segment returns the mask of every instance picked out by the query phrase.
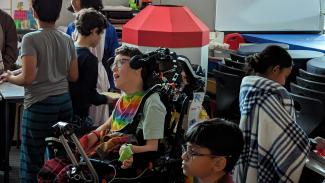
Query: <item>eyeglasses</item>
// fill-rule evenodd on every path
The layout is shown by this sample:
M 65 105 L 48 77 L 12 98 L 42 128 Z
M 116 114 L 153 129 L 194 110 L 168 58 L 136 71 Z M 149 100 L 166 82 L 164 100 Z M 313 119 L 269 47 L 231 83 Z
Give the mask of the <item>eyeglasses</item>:
M 182 153 L 185 154 L 185 155 L 187 159 L 192 159 L 196 156 L 205 156 L 213 158 L 222 157 L 231 157 L 231 155 L 227 156 L 221 156 L 210 154 L 204 154 L 193 151 L 193 149 L 189 148 L 188 145 L 182 145 Z
M 116 61 L 115 59 L 113 63 L 110 67 L 110 68 L 113 72 L 113 70 L 116 66 L 118 70 L 119 69 L 127 62 L 129 62 L 129 59 L 116 59 Z

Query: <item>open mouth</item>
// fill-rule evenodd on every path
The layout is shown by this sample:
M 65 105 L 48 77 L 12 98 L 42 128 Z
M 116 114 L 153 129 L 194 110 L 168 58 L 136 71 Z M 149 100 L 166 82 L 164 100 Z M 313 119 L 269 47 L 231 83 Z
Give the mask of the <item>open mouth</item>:
M 182 167 L 183 169 L 187 167 L 186 163 L 182 162 Z
M 115 81 L 116 80 L 120 77 L 118 73 L 113 73 L 113 77 Z

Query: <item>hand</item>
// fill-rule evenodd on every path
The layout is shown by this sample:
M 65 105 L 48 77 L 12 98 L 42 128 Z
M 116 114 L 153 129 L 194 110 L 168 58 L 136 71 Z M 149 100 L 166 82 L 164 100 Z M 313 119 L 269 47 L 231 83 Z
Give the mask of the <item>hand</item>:
M 13 71 L 12 70 L 12 74 L 16 76 L 20 74 L 21 72 L 22 74 L 22 69 L 21 68 Z
M 13 74 L 12 72 L 8 70 L 8 71 L 0 75 L 0 83 L 4 82 L 8 82 L 10 77 L 14 75 Z
M 132 156 L 128 159 L 123 161 L 122 164 L 121 168 L 123 169 L 127 169 L 131 167 L 133 163 L 133 156 Z
M 119 152 L 119 154 L 120 156 L 118 160 L 118 161 L 122 162 L 122 168 L 129 168 L 132 164 L 133 160 L 133 155 L 132 144 L 124 144 L 120 147 Z M 129 159 L 131 159 L 132 157 L 132 160 Z
M 93 146 L 97 143 L 98 139 L 96 134 L 92 133 L 91 133 L 84 135 L 81 139 L 80 137 L 80 141 L 79 139 L 81 145 L 85 151 L 86 153 L 90 153 L 88 152 L 91 151 Z
M 107 104 L 109 104 L 113 103 L 114 100 L 115 99 L 107 95 L 105 95 L 107 99 Z
M 317 142 L 316 149 L 325 149 L 325 139 L 320 137 L 316 137 L 315 140 Z

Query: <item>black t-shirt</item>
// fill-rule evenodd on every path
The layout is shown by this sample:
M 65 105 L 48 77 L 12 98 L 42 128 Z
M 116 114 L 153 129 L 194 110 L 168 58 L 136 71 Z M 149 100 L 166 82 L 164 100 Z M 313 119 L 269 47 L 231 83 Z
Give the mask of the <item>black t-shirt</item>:
M 74 82 L 69 82 L 69 88 L 73 106 L 74 115 L 78 115 L 82 117 L 88 116 L 89 112 L 89 108 L 91 104 L 97 105 L 106 104 L 107 102 L 107 97 L 98 93 L 96 89 L 98 77 L 98 60 L 96 56 L 92 54 L 88 48 L 76 47 L 77 54 L 78 58 L 78 63 L 79 77 L 78 81 Z

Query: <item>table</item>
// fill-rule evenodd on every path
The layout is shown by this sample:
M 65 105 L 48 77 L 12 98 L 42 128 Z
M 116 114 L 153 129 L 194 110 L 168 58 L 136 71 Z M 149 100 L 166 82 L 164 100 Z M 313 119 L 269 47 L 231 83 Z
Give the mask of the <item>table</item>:
M 24 88 L 7 82 L 0 84 L 0 100 L 3 100 L 5 103 L 5 143 L 6 141 L 5 148 L 5 165 L 4 178 L 4 182 L 9 182 L 9 153 L 10 143 L 9 116 L 9 109 L 8 104 L 12 102 L 15 103 L 23 101 L 24 97 Z
M 261 43 L 284 43 L 289 45 L 289 49 L 294 50 L 310 50 L 319 51 L 325 53 L 325 35 L 321 34 L 243 34 L 244 38 L 245 38 L 246 42 Z
M 253 53 L 258 53 L 262 52 L 265 48 L 271 45 L 277 45 L 287 50 L 289 49 L 289 45 L 288 44 L 278 43 L 260 43 L 256 44 L 247 46 L 241 46 L 237 51 L 238 54 L 247 56 L 248 55 L 255 54 Z
M 308 60 L 310 59 L 324 56 L 324 53 L 318 51 L 308 50 L 288 50 L 288 52 L 294 61 L 295 60 Z
M 308 50 L 288 50 L 288 52 L 292 58 L 294 65 L 294 72 L 297 72 L 298 74 L 298 71 L 300 68 L 304 70 L 306 70 L 306 63 L 311 59 L 324 56 L 324 53 L 316 51 Z
M 307 62 L 307 71 L 311 73 L 323 75 L 325 75 L 325 56 L 321 57 L 320 57 L 312 59 Z
M 287 79 L 287 81 L 285 87 L 290 90 L 290 82 L 296 82 L 296 76 L 299 75 L 299 69 L 307 70 L 306 69 L 306 63 L 311 59 L 323 56 L 325 55 L 321 52 L 309 50 L 288 50 L 288 52 L 292 58 L 293 62 L 293 68 L 291 73 Z

